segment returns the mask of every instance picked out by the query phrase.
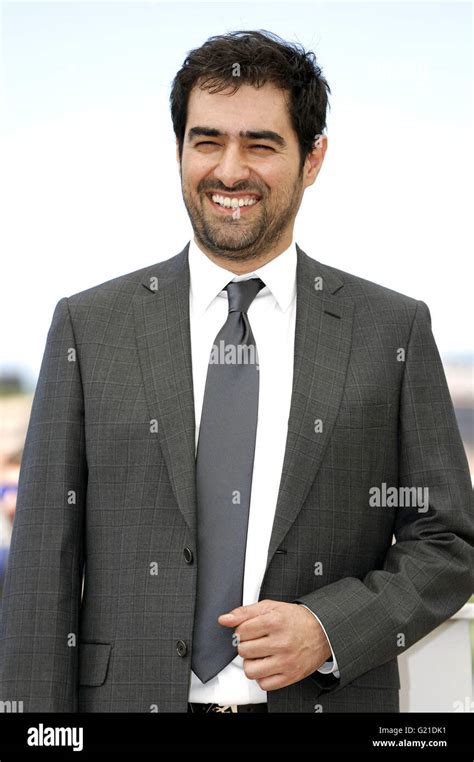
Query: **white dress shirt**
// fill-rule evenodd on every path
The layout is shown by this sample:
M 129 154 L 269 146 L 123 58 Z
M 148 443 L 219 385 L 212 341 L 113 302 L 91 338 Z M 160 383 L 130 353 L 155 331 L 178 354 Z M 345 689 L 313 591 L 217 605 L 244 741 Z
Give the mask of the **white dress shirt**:
M 259 276 L 266 285 L 257 295 L 249 307 L 248 316 L 257 347 L 260 373 L 258 415 L 245 561 L 242 605 L 257 603 L 265 571 L 284 458 L 293 379 L 294 343 L 296 308 L 296 248 L 293 241 L 288 249 L 262 267 L 244 275 L 237 275 L 215 264 L 192 239 L 189 248 L 190 288 L 190 324 L 196 432 L 195 447 L 197 452 L 200 419 L 211 348 L 218 333 L 228 317 L 228 298 L 224 287 L 230 282 Z M 242 657 L 237 654 L 234 660 L 204 685 L 192 671 L 188 701 L 201 703 L 240 704 L 267 702 L 267 693 L 260 688 L 256 680 L 250 680 L 245 675 Z M 333 660 L 322 665 L 319 671 L 338 675 L 336 659 L 333 652 Z

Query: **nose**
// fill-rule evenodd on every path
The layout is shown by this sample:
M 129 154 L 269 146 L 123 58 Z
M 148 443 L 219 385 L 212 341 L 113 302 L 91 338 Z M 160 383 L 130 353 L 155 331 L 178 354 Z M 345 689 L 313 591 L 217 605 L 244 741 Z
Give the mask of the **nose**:
M 240 151 L 238 145 L 227 145 L 222 154 L 219 162 L 214 171 L 214 176 L 224 185 L 229 189 L 235 184 L 243 180 L 248 179 L 250 172 L 249 167 L 246 165 L 245 158 Z

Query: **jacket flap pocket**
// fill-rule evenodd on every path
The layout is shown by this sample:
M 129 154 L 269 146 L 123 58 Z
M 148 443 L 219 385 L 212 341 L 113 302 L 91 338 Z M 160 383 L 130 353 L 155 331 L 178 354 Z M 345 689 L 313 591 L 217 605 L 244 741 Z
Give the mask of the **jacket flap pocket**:
M 112 644 L 108 643 L 87 642 L 81 641 L 79 645 L 79 685 L 100 686 L 105 682 L 112 648 Z
M 385 688 L 400 689 L 400 680 L 397 659 L 385 663 L 375 668 L 364 673 L 349 684 L 355 687 L 368 688 Z

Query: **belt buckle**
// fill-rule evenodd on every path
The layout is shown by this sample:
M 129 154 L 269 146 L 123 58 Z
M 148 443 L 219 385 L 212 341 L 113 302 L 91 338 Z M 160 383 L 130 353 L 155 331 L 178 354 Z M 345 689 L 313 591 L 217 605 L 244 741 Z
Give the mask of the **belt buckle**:
M 238 711 L 238 705 L 222 705 L 216 704 L 212 707 L 211 711 L 215 712 L 216 713 L 237 713 Z M 230 712 L 228 711 L 230 708 Z

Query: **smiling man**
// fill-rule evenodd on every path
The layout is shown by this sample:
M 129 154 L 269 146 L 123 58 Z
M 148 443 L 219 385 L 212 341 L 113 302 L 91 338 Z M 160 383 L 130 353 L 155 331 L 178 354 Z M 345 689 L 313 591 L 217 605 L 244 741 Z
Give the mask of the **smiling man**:
M 60 300 L 53 316 L 25 444 L 1 625 L 0 700 L 23 701 L 24 711 L 149 712 L 383 712 L 399 710 L 397 656 L 456 612 L 471 595 L 474 532 L 468 467 L 425 303 L 323 264 L 307 255 L 293 240 L 294 222 L 306 189 L 316 181 L 328 146 L 325 132 L 329 87 L 313 55 L 267 32 L 239 31 L 215 37 L 189 53 L 172 85 L 171 110 L 183 196 L 195 236 L 178 255 Z

